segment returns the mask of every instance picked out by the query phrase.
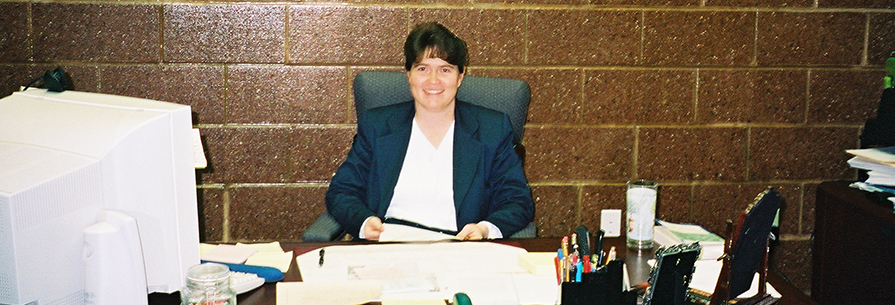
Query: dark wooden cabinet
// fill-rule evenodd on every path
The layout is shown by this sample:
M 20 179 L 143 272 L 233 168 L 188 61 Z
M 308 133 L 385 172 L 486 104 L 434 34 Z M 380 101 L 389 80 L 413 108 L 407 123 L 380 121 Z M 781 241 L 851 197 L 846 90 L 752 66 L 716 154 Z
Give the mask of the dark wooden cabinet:
M 890 202 L 872 194 L 849 187 L 849 182 L 836 181 L 821 183 L 817 189 L 816 208 L 816 218 L 812 249 L 813 263 L 812 298 L 820 304 L 895 304 L 895 221 L 895 213 Z

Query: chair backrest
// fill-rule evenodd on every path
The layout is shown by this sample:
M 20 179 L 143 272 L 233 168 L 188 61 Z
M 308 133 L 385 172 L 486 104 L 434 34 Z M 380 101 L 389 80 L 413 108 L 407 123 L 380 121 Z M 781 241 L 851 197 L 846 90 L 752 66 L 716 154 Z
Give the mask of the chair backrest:
M 521 143 L 524 132 L 524 126 L 530 100 L 530 87 L 525 81 L 517 79 L 489 77 L 466 75 L 457 93 L 457 99 L 466 102 L 502 112 L 508 115 L 514 131 L 514 143 Z M 413 100 L 405 72 L 385 71 L 363 71 L 356 76 L 353 83 L 353 89 L 356 111 L 359 119 L 367 109 Z

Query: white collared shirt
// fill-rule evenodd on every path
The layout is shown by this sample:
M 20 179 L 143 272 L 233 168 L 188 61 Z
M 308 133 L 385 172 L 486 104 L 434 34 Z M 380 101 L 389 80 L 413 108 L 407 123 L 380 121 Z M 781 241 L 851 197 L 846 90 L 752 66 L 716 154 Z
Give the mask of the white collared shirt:
M 391 202 L 387 211 L 386 216 L 410 221 L 431 227 L 453 231 L 458 231 L 456 223 L 456 214 L 453 195 L 453 155 L 454 121 L 451 125 L 437 148 L 427 140 L 414 117 L 412 124 L 412 130 L 407 150 Z
M 460 231 L 456 224 L 456 212 L 453 199 L 453 146 L 455 121 L 452 123 L 438 148 L 431 144 L 422 132 L 414 117 L 412 124 L 411 134 L 401 171 L 395 187 L 393 196 L 385 216 L 397 218 L 421 224 L 430 227 L 454 231 Z M 481 221 L 489 230 L 489 234 L 484 238 L 503 238 L 502 232 L 493 223 L 486 221 Z M 359 238 L 366 238 L 363 230 L 369 218 L 362 224 L 359 234 Z

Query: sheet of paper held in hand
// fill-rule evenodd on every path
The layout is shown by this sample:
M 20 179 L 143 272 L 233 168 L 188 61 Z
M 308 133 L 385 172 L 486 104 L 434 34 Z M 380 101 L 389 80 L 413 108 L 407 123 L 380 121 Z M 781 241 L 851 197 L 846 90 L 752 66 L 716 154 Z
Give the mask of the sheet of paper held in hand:
M 452 240 L 458 239 L 455 236 L 404 225 L 385 223 L 384 225 L 383 223 L 384 229 L 380 236 L 379 241 L 383 242 L 400 241 L 429 241 Z
M 450 299 L 456 292 L 465 292 L 476 305 L 497 304 L 555 304 L 557 292 L 555 275 L 533 275 L 517 264 L 519 255 L 527 252 L 521 248 L 488 242 L 422 242 L 418 243 L 357 245 L 324 247 L 323 266 L 320 265 L 320 255 L 318 250 L 308 252 L 295 258 L 304 282 L 326 284 L 338 287 L 348 282 L 375 281 L 380 282 L 382 294 L 378 300 L 397 300 Z

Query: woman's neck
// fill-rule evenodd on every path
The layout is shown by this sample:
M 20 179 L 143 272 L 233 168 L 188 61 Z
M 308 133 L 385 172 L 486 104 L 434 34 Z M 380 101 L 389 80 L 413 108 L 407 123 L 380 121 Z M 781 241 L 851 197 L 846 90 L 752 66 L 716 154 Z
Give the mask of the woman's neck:
M 454 107 L 447 107 L 444 111 L 434 112 L 423 109 L 419 109 L 422 107 L 417 107 L 414 119 L 427 139 L 434 147 L 438 148 L 454 120 Z

